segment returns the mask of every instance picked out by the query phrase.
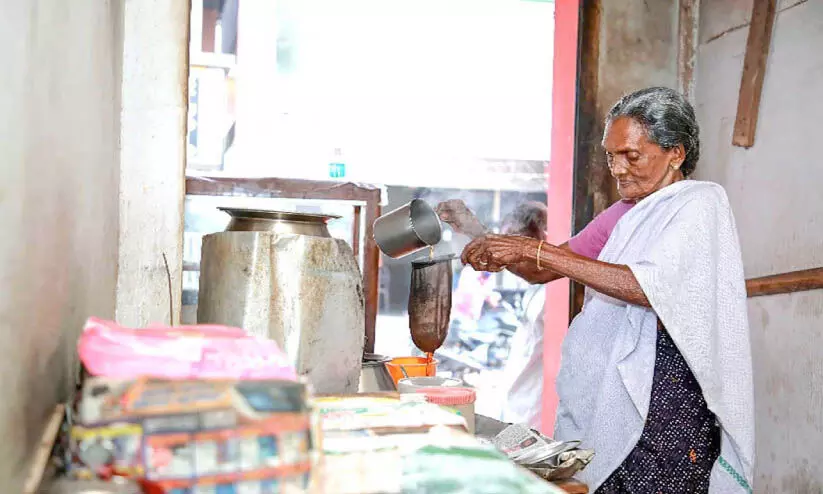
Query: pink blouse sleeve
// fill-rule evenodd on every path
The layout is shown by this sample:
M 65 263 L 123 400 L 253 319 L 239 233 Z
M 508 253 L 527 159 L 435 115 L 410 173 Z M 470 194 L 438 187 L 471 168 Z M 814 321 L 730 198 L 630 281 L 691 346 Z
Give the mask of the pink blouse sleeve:
M 569 246 L 572 251 L 576 253 L 593 259 L 597 259 L 618 221 L 634 204 L 622 201 L 618 201 L 595 217 L 583 230 L 569 240 Z

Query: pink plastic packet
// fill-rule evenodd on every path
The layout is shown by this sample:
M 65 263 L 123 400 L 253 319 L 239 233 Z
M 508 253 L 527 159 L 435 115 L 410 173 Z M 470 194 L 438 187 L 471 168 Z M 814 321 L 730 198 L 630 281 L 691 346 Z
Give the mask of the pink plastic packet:
M 178 326 L 174 327 L 154 326 L 142 329 L 124 328 L 113 322 L 90 317 L 78 342 L 78 350 L 81 361 L 92 375 L 126 379 L 141 377 L 152 377 L 170 379 L 266 379 L 297 380 L 296 373 L 287 356 L 272 340 L 247 335 L 242 329 L 213 325 Z

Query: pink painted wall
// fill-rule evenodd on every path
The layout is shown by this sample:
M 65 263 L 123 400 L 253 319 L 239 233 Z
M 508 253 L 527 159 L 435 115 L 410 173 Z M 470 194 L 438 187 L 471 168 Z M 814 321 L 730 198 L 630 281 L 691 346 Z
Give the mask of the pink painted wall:
M 571 229 L 574 152 L 575 107 L 576 95 L 579 0 L 556 0 L 555 5 L 555 14 L 552 122 L 552 146 L 548 177 L 548 228 L 547 239 L 550 243 L 559 244 L 569 239 Z M 544 355 L 543 431 L 553 432 L 556 409 L 558 401 L 555 386 L 560 360 L 560 347 L 569 325 L 570 282 L 566 278 L 548 284 L 544 321 Z

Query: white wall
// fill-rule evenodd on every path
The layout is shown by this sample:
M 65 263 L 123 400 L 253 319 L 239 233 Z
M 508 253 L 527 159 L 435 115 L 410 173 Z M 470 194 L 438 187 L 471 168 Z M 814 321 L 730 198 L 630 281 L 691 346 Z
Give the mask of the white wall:
M 740 234 L 747 278 L 823 265 L 823 166 L 820 162 L 821 120 L 823 101 L 823 0 L 784 0 L 779 3 L 761 102 L 755 146 L 747 150 L 730 145 L 752 4 L 750 0 L 703 0 L 700 9 L 700 41 L 697 72 L 696 100 L 702 135 L 702 158 L 696 173 L 698 178 L 716 181 L 725 186 L 734 208 Z M 752 299 L 749 304 L 755 375 L 757 438 L 756 493 L 823 493 L 823 371 L 823 291 L 817 291 Z
M 73 383 L 74 343 L 87 316 L 92 315 L 114 317 L 118 241 L 119 117 L 119 88 L 122 46 L 123 0 L 0 0 L 0 197 L 0 361 L 0 493 L 20 492 L 31 452 L 38 442 L 44 422 L 58 400 L 65 396 Z
M 585 176 L 575 180 L 585 180 L 585 186 L 576 195 L 574 209 L 576 228 L 580 228 L 593 217 L 619 199 L 615 183 L 608 170 L 603 150 L 600 144 L 605 117 L 609 110 L 623 95 L 649 86 L 663 86 L 676 88 L 678 84 L 677 0 L 623 0 L 598 2 L 599 20 L 595 25 L 586 25 L 583 29 L 597 29 L 596 37 L 589 34 L 581 49 L 587 59 L 581 67 L 586 84 L 594 84 L 588 67 L 595 63 L 597 68 L 594 102 L 584 100 L 578 123 L 586 134 L 578 137 L 589 146 L 589 156 L 581 161 L 587 162 Z M 590 53 L 589 39 L 597 41 L 597 54 Z M 583 87 L 589 93 L 592 87 Z
M 181 297 L 182 246 L 186 123 L 187 105 L 189 0 L 135 0 L 125 2 L 124 45 L 123 52 L 120 205 L 120 237 L 116 316 L 119 323 L 139 327 L 152 323 L 170 323 L 169 285 L 162 254 L 167 258 L 172 278 L 173 321 L 178 322 Z
M 599 114 L 605 115 L 613 104 L 624 94 L 647 87 L 657 85 L 677 88 L 677 2 L 672 0 L 643 1 L 633 0 L 615 2 L 603 1 L 601 7 L 598 90 Z

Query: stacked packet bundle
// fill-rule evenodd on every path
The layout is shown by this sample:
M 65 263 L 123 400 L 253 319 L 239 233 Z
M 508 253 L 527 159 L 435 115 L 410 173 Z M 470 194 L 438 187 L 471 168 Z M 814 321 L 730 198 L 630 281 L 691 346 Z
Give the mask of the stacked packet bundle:
M 272 340 L 252 336 L 238 328 L 202 325 L 169 327 L 125 328 L 113 322 L 91 318 L 78 342 L 78 352 L 87 376 L 71 416 L 67 461 L 69 477 L 85 480 L 127 478 L 139 481 L 148 492 L 163 492 L 167 494 L 218 493 L 270 494 L 307 491 L 316 456 L 309 403 L 309 389 L 298 377 L 287 357 Z

